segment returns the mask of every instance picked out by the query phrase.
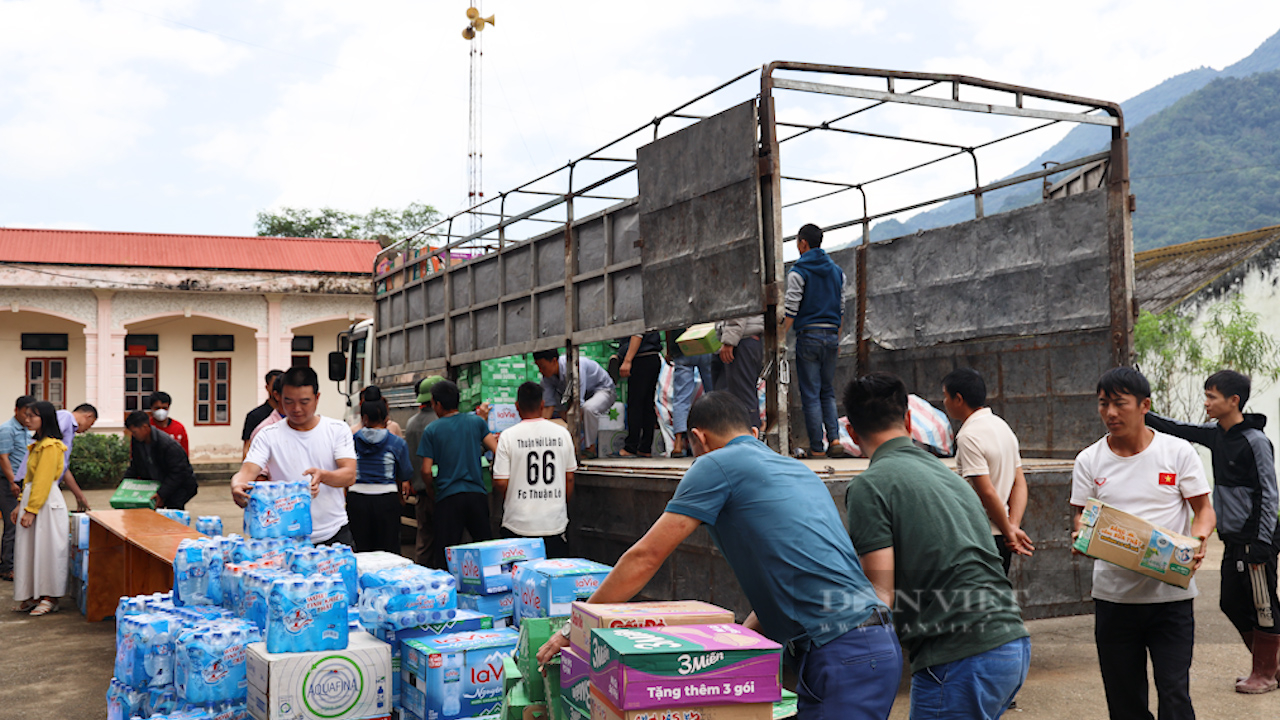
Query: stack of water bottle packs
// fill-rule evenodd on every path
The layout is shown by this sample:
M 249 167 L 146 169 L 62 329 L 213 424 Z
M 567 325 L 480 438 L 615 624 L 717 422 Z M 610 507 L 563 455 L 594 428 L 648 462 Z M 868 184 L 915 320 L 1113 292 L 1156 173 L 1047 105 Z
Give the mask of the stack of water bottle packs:
M 493 616 L 496 626 L 507 627 L 517 623 L 513 573 L 516 563 L 546 558 L 545 545 L 541 539 L 514 538 L 479 542 L 446 548 L 447 569 L 457 579 L 458 607 Z
M 79 609 L 82 615 L 86 613 L 86 605 L 88 592 L 89 536 L 90 519 L 86 513 L 69 513 L 68 592 Z

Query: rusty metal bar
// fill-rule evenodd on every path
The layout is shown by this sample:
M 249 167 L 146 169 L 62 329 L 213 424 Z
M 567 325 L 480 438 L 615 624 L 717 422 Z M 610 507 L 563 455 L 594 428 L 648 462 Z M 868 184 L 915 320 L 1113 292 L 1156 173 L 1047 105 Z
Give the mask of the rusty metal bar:
M 832 123 L 838 122 L 858 114 L 883 106 L 888 103 L 879 102 L 872 105 L 849 112 L 830 121 Z M 928 89 L 937 85 L 937 82 L 930 82 L 920 87 L 907 91 L 907 94 L 913 94 Z M 783 143 L 802 136 L 814 130 L 803 130 L 778 141 Z M 893 78 L 889 78 L 889 91 L 893 93 Z
M 874 138 L 913 143 L 955 149 L 968 149 L 966 146 L 936 141 L 923 140 L 864 131 L 833 127 L 828 123 L 816 126 L 797 123 L 778 121 L 778 125 L 784 127 L 806 128 L 812 130 L 820 130 L 836 132 Z
M 1059 120 L 1115 127 L 1118 121 L 1115 117 L 1022 108 L 918 96 L 867 90 L 814 82 L 784 79 L 776 79 L 774 83 L 776 88 L 841 96 L 867 100 L 898 103 L 972 112 L 1030 118 Z
M 983 189 L 981 185 L 978 160 L 973 149 L 970 148 L 965 150 L 972 158 L 974 170 L 974 179 L 975 189 L 973 193 L 974 199 L 975 219 L 980 219 L 984 216 L 983 199 Z
M 789 393 L 787 365 L 786 338 L 780 332 L 784 314 L 784 294 L 782 287 L 785 281 L 779 146 L 777 135 L 775 100 L 772 91 L 773 77 L 767 65 L 761 75 L 761 89 L 758 108 L 758 120 L 760 127 L 760 160 L 758 165 L 763 256 L 763 279 L 765 294 L 763 367 L 773 367 L 766 380 L 766 422 L 763 431 L 767 443 L 780 454 L 790 455 Z

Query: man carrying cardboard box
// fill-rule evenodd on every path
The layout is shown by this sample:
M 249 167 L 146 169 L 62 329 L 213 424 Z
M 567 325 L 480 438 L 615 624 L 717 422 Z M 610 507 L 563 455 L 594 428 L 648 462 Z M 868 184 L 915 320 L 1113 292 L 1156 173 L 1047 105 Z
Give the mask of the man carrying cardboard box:
M 1213 529 L 1216 519 L 1201 461 L 1188 442 L 1147 428 L 1143 421 L 1150 408 L 1150 385 L 1143 375 L 1132 368 L 1120 367 L 1104 372 L 1097 385 L 1098 409 L 1109 434 L 1081 452 L 1075 460 L 1071 500 L 1076 535 L 1081 529 L 1083 508 L 1090 497 L 1174 532 L 1199 538 L 1202 543 L 1193 558 L 1193 570 L 1202 562 L 1205 552 L 1204 540 Z M 1148 706 L 1147 656 L 1152 662 L 1161 720 L 1193 719 L 1194 713 L 1189 692 L 1189 676 L 1194 640 L 1193 600 L 1198 594 L 1194 580 L 1184 589 L 1103 561 L 1094 561 L 1092 596 L 1095 601 L 1095 639 L 1111 719 L 1150 718 Z
M 784 657 L 801 678 L 797 688 L 801 717 L 888 718 L 901 675 L 901 650 L 886 606 L 877 596 L 860 565 L 825 483 L 800 462 L 777 454 L 757 439 L 757 431 L 746 424 L 738 399 L 719 390 L 697 400 L 689 413 L 690 434 L 697 459 L 683 477 L 669 505 L 650 530 L 624 554 L 588 602 L 595 603 L 626 602 L 639 592 L 680 544 L 704 523 L 738 580 L 754 611 L 743 624 L 785 647 Z M 539 663 L 546 663 L 570 643 L 568 625 L 564 633 L 553 636 L 538 653 Z
M 1254 660 L 1251 675 L 1237 680 L 1236 692 L 1259 695 L 1277 689 L 1280 640 L 1280 603 L 1277 599 L 1277 516 L 1279 500 L 1272 445 L 1263 432 L 1266 416 L 1241 412 L 1250 395 L 1251 379 L 1230 369 L 1210 375 L 1204 386 L 1206 415 L 1216 422 L 1202 425 L 1184 423 L 1147 413 L 1146 424 L 1156 430 L 1210 448 L 1214 473 L 1213 498 L 1219 536 L 1225 545 L 1221 571 L 1220 607 L 1240 633 Z
M 893 603 L 894 621 L 911 663 L 911 718 L 998 718 L 1006 711 L 1027 678 L 1032 647 L 1010 583 L 1002 569 L 983 507 L 973 490 L 941 461 L 912 443 L 907 391 L 901 379 L 887 373 L 873 373 L 848 383 L 844 401 L 853 441 L 872 459 L 869 468 L 851 481 L 846 492 L 847 530 L 867 575 L 883 602 Z

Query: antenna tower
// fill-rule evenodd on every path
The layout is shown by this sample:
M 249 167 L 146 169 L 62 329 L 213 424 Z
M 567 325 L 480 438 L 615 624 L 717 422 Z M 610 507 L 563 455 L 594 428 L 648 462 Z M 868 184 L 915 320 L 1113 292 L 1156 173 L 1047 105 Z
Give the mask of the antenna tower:
M 469 124 L 467 169 L 468 177 L 468 189 L 467 206 L 471 207 L 483 201 L 482 98 L 482 32 L 486 24 L 493 26 L 495 17 L 484 18 L 480 11 L 480 1 L 466 11 L 468 23 L 462 34 L 470 46 Z M 481 215 L 472 213 L 470 224 L 470 233 L 478 232 L 482 228 Z

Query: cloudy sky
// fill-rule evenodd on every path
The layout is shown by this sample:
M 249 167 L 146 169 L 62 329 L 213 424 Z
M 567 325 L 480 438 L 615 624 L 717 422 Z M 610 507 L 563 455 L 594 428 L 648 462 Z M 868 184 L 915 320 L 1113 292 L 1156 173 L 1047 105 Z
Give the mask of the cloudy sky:
M 465 206 L 468 84 L 468 44 L 460 37 L 467 0 L 171 0 L 4 0 L 0 2 L 0 226 L 251 235 L 257 211 L 284 206 L 330 206 L 355 212 L 422 201 L 449 213 Z M 485 188 L 490 194 L 541 174 L 623 133 L 730 77 L 775 59 L 894 69 L 958 73 L 1109 100 L 1122 101 L 1173 75 L 1204 65 L 1220 68 L 1240 59 L 1280 28 L 1280 4 L 1270 0 L 1221 0 L 1209 6 L 1188 0 L 1083 0 L 1053 4 L 1006 0 L 903 0 L 893 3 L 774 0 L 652 0 L 636 3 L 484 0 L 483 13 L 497 15 L 497 26 L 484 32 Z M 831 179 L 863 179 L 874 164 L 913 158 L 896 150 L 846 153 L 815 144 L 808 154 L 784 155 L 784 172 Z M 862 128 L 883 132 L 980 140 L 1021 125 L 890 111 Z M 983 157 L 982 176 L 988 182 L 1021 166 L 1069 130 L 1065 125 Z M 828 99 L 787 116 L 809 122 L 840 111 L 839 101 Z M 950 181 L 922 179 L 915 187 L 951 193 Z

